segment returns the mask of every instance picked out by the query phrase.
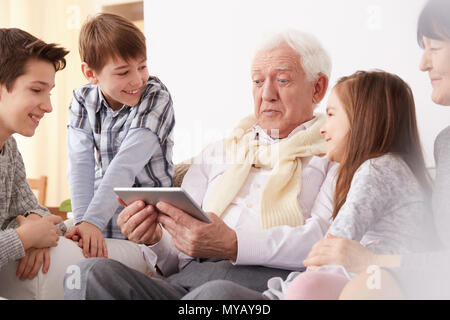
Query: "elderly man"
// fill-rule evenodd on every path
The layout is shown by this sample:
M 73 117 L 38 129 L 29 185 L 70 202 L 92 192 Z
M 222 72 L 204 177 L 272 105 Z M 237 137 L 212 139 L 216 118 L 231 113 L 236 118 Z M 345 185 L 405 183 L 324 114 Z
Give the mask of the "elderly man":
M 251 75 L 253 83 L 254 115 L 241 120 L 229 138 L 209 146 L 197 157 L 184 178 L 182 186 L 208 213 L 212 223 L 204 223 L 167 203 L 157 203 L 157 209 L 140 201 L 134 202 L 124 209 L 117 220 L 122 232 L 131 240 L 145 245 L 143 249 L 149 263 L 160 271 L 162 278 L 150 278 L 115 261 L 101 258 L 88 259 L 80 264 L 82 277 L 81 289 L 65 289 L 65 299 L 180 299 L 194 289 L 216 279 L 227 280 L 258 292 L 267 289 L 267 280 L 274 276 L 285 277 L 293 270 L 302 270 L 302 264 L 314 243 L 321 239 L 328 229 L 331 215 L 335 165 L 324 159 L 325 141 L 319 132 L 325 117 L 312 111 L 326 93 L 331 65 L 330 59 L 314 36 L 290 29 L 267 38 L 257 51 L 251 67 Z

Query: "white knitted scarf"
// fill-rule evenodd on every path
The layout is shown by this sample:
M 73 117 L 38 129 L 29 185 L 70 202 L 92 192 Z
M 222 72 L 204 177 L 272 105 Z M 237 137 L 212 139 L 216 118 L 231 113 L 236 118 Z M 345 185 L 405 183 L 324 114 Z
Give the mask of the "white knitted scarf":
M 272 169 L 266 185 L 262 193 L 260 207 L 261 225 L 263 229 L 281 225 L 298 226 L 304 223 L 302 210 L 297 197 L 300 192 L 302 183 L 302 165 L 301 158 L 312 156 L 323 156 L 326 151 L 326 143 L 320 130 L 325 121 L 325 115 L 317 113 L 313 120 L 313 124 L 305 130 L 300 131 L 289 137 L 272 144 L 265 144 L 255 138 L 251 128 L 257 123 L 255 117 L 251 116 L 244 118 L 233 131 L 231 135 L 225 142 L 226 159 L 229 166 L 219 179 L 207 201 L 204 209 L 209 212 L 213 212 L 219 216 L 223 214 L 242 187 L 248 176 L 252 166 Z

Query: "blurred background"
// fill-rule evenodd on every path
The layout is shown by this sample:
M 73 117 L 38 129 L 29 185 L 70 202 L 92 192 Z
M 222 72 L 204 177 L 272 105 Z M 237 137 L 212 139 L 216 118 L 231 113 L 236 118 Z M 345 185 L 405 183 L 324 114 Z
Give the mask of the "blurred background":
M 174 154 L 172 159 L 177 163 L 196 155 L 209 143 L 225 137 L 241 118 L 252 112 L 253 104 L 251 93 L 250 66 L 256 41 L 268 31 L 286 28 L 297 28 L 315 34 L 330 54 L 333 64 L 329 89 L 341 77 L 359 70 L 380 69 L 398 74 L 411 86 L 415 96 L 418 123 L 427 165 L 431 170 L 434 166 L 433 143 L 436 135 L 450 123 L 450 108 L 437 106 L 431 102 L 431 85 L 427 74 L 420 71 L 418 67 L 422 52 L 416 41 L 417 18 L 426 0 L 244 0 L 213 1 L 209 0 L 122 1 L 102 0 L 0 0 L 0 26 L 5 27 L 20 27 L 48 42 L 56 42 L 71 50 L 66 69 L 56 75 L 56 86 L 52 94 L 54 111 L 43 119 L 33 139 L 16 136 L 30 177 L 48 176 L 46 205 L 55 206 L 70 196 L 66 177 L 67 161 L 66 138 L 68 111 L 73 89 L 86 83 L 81 73 L 77 42 L 79 29 L 87 16 L 100 12 L 113 12 L 129 18 L 146 32 L 148 51 L 148 62 L 150 74 L 158 76 L 167 86 L 172 95 L 176 117 Z M 325 111 L 327 95 L 317 110 Z

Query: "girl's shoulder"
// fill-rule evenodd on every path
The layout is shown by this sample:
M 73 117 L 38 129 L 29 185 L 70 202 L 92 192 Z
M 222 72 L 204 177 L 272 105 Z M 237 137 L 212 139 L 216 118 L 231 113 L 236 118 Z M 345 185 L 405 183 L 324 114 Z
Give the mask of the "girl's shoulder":
M 355 176 L 362 177 L 366 176 L 371 178 L 371 180 L 378 180 L 385 183 L 395 182 L 397 180 L 402 180 L 409 179 L 413 174 L 404 160 L 400 156 L 388 153 L 374 158 L 366 160 L 358 169 L 355 173 Z
M 422 188 L 414 174 L 404 160 L 399 156 L 391 154 L 386 154 L 378 157 L 369 159 L 360 166 L 353 177 L 351 185 L 352 197 L 365 200 L 367 195 L 371 198 L 376 199 L 384 203 L 395 203 L 398 205 L 419 199 L 423 199 L 424 195 Z
M 391 153 L 388 153 L 383 155 L 366 160 L 360 167 L 361 168 L 380 170 L 384 171 L 387 170 L 392 170 L 392 168 L 403 168 L 407 165 L 405 161 L 399 156 Z

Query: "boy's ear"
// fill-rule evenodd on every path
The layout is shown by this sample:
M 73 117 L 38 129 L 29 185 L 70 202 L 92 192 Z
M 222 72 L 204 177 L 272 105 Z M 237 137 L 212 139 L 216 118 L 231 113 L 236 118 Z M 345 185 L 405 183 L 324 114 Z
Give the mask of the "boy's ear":
M 1 102 L 4 90 L 8 90 L 6 89 L 6 85 L 4 84 L 0 84 L 0 100 Z
M 86 79 L 92 84 L 97 84 L 98 82 L 95 71 L 89 67 L 87 63 L 83 62 L 82 62 L 81 66 L 81 70 Z

